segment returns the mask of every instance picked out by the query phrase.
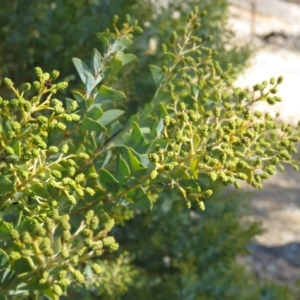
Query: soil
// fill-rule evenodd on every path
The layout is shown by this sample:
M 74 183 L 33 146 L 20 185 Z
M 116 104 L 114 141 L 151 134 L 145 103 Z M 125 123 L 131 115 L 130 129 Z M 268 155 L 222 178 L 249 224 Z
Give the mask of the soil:
M 237 86 L 250 86 L 280 75 L 284 75 L 284 81 L 279 90 L 279 95 L 283 98 L 283 102 L 276 106 L 260 105 L 260 108 L 273 113 L 280 111 L 282 121 L 295 124 L 300 120 L 300 95 L 299 91 L 300 79 L 300 1 L 266 0 L 231 0 L 230 17 L 230 25 L 236 33 L 236 38 L 243 41 L 250 40 L 257 48 L 257 52 L 251 60 L 250 65 L 236 82 Z M 278 173 L 266 183 L 262 191 L 251 190 L 250 204 L 252 209 L 251 219 L 262 222 L 265 232 L 256 238 L 249 246 L 249 256 L 240 258 L 241 263 L 246 263 L 248 267 L 254 270 L 259 278 L 263 279 L 267 278 L 295 287 L 300 278 L 300 173 L 295 171 L 290 167 L 286 165 L 286 172 Z

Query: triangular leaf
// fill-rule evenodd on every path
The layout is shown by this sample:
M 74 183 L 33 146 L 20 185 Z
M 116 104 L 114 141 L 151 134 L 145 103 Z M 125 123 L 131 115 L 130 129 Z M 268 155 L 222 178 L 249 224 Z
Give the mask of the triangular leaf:
M 147 143 L 141 130 L 136 122 L 132 122 L 132 125 L 133 129 L 131 135 L 130 141 L 129 142 L 130 146 L 138 152 L 141 153 L 145 151 L 148 147 L 148 143 Z
M 117 109 L 112 109 L 114 110 L 109 110 L 104 112 L 102 116 L 98 121 L 98 122 L 102 122 L 100 123 L 105 126 L 110 123 L 117 119 L 117 118 L 123 114 L 124 114 L 124 111 Z
M 176 58 L 176 55 L 174 53 L 170 52 L 165 52 L 164 54 L 164 58 L 167 64 L 168 65 L 172 65 L 174 62 Z
M 83 83 L 86 84 L 87 80 L 87 78 L 88 74 L 92 75 L 92 73 L 90 69 L 88 67 L 84 62 L 77 58 L 72 58 L 74 64 Z
M 188 173 L 182 169 L 180 168 L 177 168 L 173 169 L 173 170 L 169 172 L 169 175 L 174 179 L 190 179 L 190 177 Z
M 128 64 L 136 59 L 136 56 L 132 54 L 128 53 L 129 54 L 125 54 L 121 53 L 123 54 L 117 56 L 119 60 L 123 61 L 122 62 L 122 66 L 126 66 L 124 65 Z
M 8 269 L 1 269 L 0 272 L 0 287 L 5 287 L 5 285 L 9 285 L 15 278 L 15 274 L 12 270 Z
M 93 54 L 91 62 L 91 68 L 93 71 L 94 76 L 99 74 L 100 71 L 102 67 L 102 57 L 100 53 L 97 49 L 93 49 Z
M 132 205 L 136 208 L 144 210 L 151 210 L 153 206 L 153 204 L 151 200 L 146 193 L 143 188 L 137 188 L 133 197 L 134 204 Z
M 130 168 L 131 172 L 135 172 L 140 171 L 148 169 L 144 167 L 141 163 L 136 157 L 133 153 L 133 150 L 128 147 L 124 146 L 122 146 L 122 151 L 124 158 L 126 162 Z
M 2 239 L 2 234 L 5 233 L 9 233 L 12 228 L 12 225 L 8 222 L 3 221 L 5 220 L 0 219 L 0 239 Z
M 172 100 L 171 95 L 169 91 L 160 91 L 152 101 L 152 104 L 157 104 L 162 102 L 162 103 L 166 104 Z
M 103 132 L 107 130 L 99 121 L 92 120 L 91 118 L 85 118 L 82 123 L 81 125 L 81 129 L 82 129 L 90 131 Z
M 10 181 L 7 177 L 8 176 L 0 176 L 0 184 L 1 190 L 0 192 L 3 193 L 11 191 L 14 191 L 14 183 Z
M 113 53 L 118 51 L 122 51 L 128 47 L 129 46 L 133 44 L 133 42 L 127 38 L 126 37 L 123 37 L 119 38 L 113 43 L 111 51 L 113 52 Z
M 21 257 L 21 258 L 15 261 L 14 261 L 13 265 L 13 269 L 14 269 L 17 275 L 18 276 L 22 274 L 28 273 L 28 272 L 32 271 L 32 268 L 27 258 Z
M 161 83 L 164 77 L 164 73 L 161 68 L 158 67 L 154 65 L 150 65 L 149 67 L 150 67 L 151 74 L 153 79 L 156 86 L 159 86 Z
M 99 107 L 102 105 L 98 104 L 94 104 L 92 105 L 91 105 L 87 111 L 87 117 L 92 119 L 93 120 L 97 120 L 102 117 L 103 113 L 102 109 Z
M 110 71 L 109 75 L 112 77 L 116 76 L 119 72 L 121 69 L 123 65 L 122 60 L 116 58 L 112 60 L 110 66 Z
M 39 183 L 34 183 L 36 184 L 31 185 L 28 189 L 35 194 L 35 195 L 40 197 L 44 199 L 48 199 L 52 197 L 50 195 L 43 185 Z
M 194 150 L 196 151 L 198 147 L 199 146 L 201 141 L 199 136 L 196 134 L 194 134 L 192 139 Z
M 111 32 L 99 32 L 101 33 L 96 33 L 96 36 L 108 47 L 111 42 L 115 37 L 115 34 Z
M 102 85 L 99 90 L 95 100 L 95 102 L 100 104 L 101 103 L 120 100 L 126 98 L 125 94 L 124 93 Z
M 1 249 L 0 250 L 0 270 L 3 269 L 8 269 L 10 268 L 10 264 L 8 254 L 7 256 L 6 252 Z
M 119 185 L 120 186 L 118 181 L 111 173 L 104 169 L 100 169 L 99 172 L 99 179 L 101 183 L 105 185 L 105 186 L 108 191 L 113 193 L 117 193 L 119 189 Z
M 198 178 L 199 166 L 198 168 L 199 158 L 192 158 L 190 161 L 190 167 L 191 173 L 192 173 L 194 178 L 196 179 Z
M 130 169 L 126 162 L 119 153 L 117 163 L 117 174 L 119 182 L 122 184 L 127 177 L 130 176 Z

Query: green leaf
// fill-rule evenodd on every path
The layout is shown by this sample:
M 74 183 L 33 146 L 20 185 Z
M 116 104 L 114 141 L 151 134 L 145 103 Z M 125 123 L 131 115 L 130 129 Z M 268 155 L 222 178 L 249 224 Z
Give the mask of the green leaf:
M 0 220 L 0 239 L 2 238 L 2 234 L 5 233 L 9 233 L 12 228 L 13 228 L 11 224 L 11 223 L 5 221 L 1 219 Z
M 84 84 L 88 83 L 87 82 L 87 78 L 89 74 L 90 75 L 92 76 L 92 72 L 91 71 L 88 67 L 84 62 L 77 58 L 72 58 L 74 64 L 81 79 Z
M 159 121 L 157 126 L 156 129 L 157 136 L 160 136 L 162 131 L 164 127 L 164 124 L 163 119 L 159 119 L 161 120 Z
M 58 163 L 51 163 L 48 168 L 51 170 L 65 171 L 67 169 Z
M 21 141 L 19 140 L 17 140 L 13 143 L 12 143 L 11 147 L 13 148 L 14 152 L 17 157 L 20 157 L 21 153 Z
M 86 93 L 88 97 L 89 96 L 94 88 L 95 88 L 98 83 L 102 80 L 102 78 L 104 77 L 99 74 L 96 78 L 91 74 L 87 74 L 85 85 L 86 89 Z
M 103 132 L 107 130 L 99 121 L 92 120 L 91 118 L 85 118 L 82 123 L 80 127 L 82 129 L 90 131 Z
M 99 122 L 105 126 L 110 123 L 117 119 L 119 117 L 123 114 L 124 114 L 124 110 L 114 109 L 113 110 L 109 110 L 104 112 L 102 116 L 98 121 Z
M 133 153 L 133 150 L 128 147 L 124 146 L 122 146 L 122 150 L 123 156 L 131 171 L 131 172 L 135 172 L 142 171 L 146 170 L 147 168 L 144 167 L 141 163 L 136 157 Z
M 122 60 L 122 66 L 126 66 L 124 65 L 128 64 L 136 59 L 136 56 L 132 54 L 128 53 L 129 54 L 125 54 L 121 53 L 123 54 L 117 56 L 117 57 L 121 62 Z
M 129 46 L 133 44 L 133 42 L 129 39 L 125 37 L 120 37 L 122 38 L 119 38 L 113 43 L 111 51 L 113 52 L 113 53 L 118 51 L 122 51 L 128 47 Z
M 142 165 L 143 166 L 147 168 L 149 166 L 150 162 L 149 157 L 148 159 L 148 155 L 144 154 L 140 155 L 140 161 Z
M 75 99 L 79 104 L 83 102 L 84 104 L 86 101 L 86 100 L 83 94 L 83 91 L 78 91 L 76 90 L 72 92 L 73 95 Z M 73 100 L 71 99 L 70 99 L 71 101 Z
M 110 151 L 108 151 L 106 156 L 102 165 L 102 168 L 104 168 L 109 162 L 112 156 L 112 152 Z
M 10 267 L 10 263 L 9 258 L 5 251 L 4 252 L 1 248 L 0 250 L 0 270 L 3 269 L 9 269 Z
M 194 134 L 192 139 L 194 150 L 196 151 L 198 147 L 199 146 L 201 141 L 199 136 L 196 134 Z
M 36 194 L 38 196 L 44 199 L 50 199 L 51 197 L 50 195 L 43 185 L 39 183 L 36 183 L 32 185 L 27 189 L 29 190 Z
M 114 58 L 111 62 L 110 67 L 110 71 L 109 75 L 112 77 L 116 76 L 119 72 L 121 69 L 123 65 L 121 60 L 116 58 Z
M 5 285 L 9 285 L 15 278 L 15 274 L 12 270 L 8 269 L 1 269 L 0 272 L 0 288 L 3 287 L 5 287 Z M 1 288 L 0 290 L 1 292 Z
M 159 86 L 161 83 L 164 77 L 164 73 L 161 68 L 158 67 L 154 65 L 150 65 L 149 67 L 150 67 L 151 74 L 153 79 L 156 86 Z
M 99 107 L 102 105 L 98 104 L 94 104 L 92 105 L 91 105 L 87 111 L 87 117 L 91 119 L 96 121 L 97 120 L 102 117 L 103 113 L 102 109 Z
M 91 68 L 93 71 L 94 76 L 98 74 L 99 74 L 100 71 L 102 67 L 102 57 L 100 53 L 97 49 L 93 49 L 93 54 L 91 62 Z
M 169 172 L 169 175 L 174 179 L 190 179 L 190 177 L 188 173 L 184 170 L 180 168 L 175 168 L 175 169 Z
M 169 91 L 162 91 L 160 92 L 159 92 L 157 96 L 152 100 L 152 104 L 157 104 L 162 103 L 166 104 L 172 100 L 171 95 Z
M 173 64 L 175 59 L 176 59 L 176 55 L 174 53 L 170 52 L 165 52 L 164 54 L 164 58 L 167 64 L 167 65 L 171 65 Z
M 1 188 L 0 193 L 2 194 L 6 192 L 14 191 L 15 190 L 14 185 L 14 183 L 10 181 L 7 177 L 8 176 L 0 176 L 0 186 Z
M 115 39 L 115 34 L 111 32 L 103 32 L 99 33 L 96 33 L 96 36 L 104 43 L 106 47 L 108 47 L 113 39 Z
M 131 138 L 129 142 L 131 147 L 137 151 L 137 152 L 141 153 L 146 151 L 147 148 L 148 150 L 148 144 L 145 139 L 143 134 L 138 124 L 134 121 L 133 120 L 132 125 L 133 129 L 131 134 Z
M 198 177 L 198 173 L 199 169 L 198 165 L 199 161 L 199 158 L 195 157 L 197 158 L 192 158 L 190 161 L 190 169 L 192 174 L 195 179 L 199 178 Z
M 42 293 L 48 300 L 59 300 L 59 298 L 54 292 L 51 288 L 51 287 L 46 288 L 48 289 L 44 289 L 43 288 Z
M 119 91 L 117 91 L 111 88 L 102 85 L 99 90 L 97 95 L 95 99 L 95 102 L 100 104 L 106 102 L 115 101 L 120 100 L 126 98 L 125 94 Z
M 24 274 L 25 274 L 32 271 L 33 270 L 27 258 L 22 257 L 19 259 L 14 261 L 13 265 L 13 269 L 14 269 L 17 275 L 18 276 Z
M 254 173 L 253 170 L 249 169 L 244 169 L 243 172 L 244 173 L 247 175 L 247 183 L 249 183 L 249 185 L 252 181 Z
M 130 176 L 130 169 L 128 165 L 125 160 L 124 160 L 120 154 L 118 155 L 117 166 L 117 176 L 120 183 L 121 185 L 125 180 L 126 178 Z
M 153 204 L 151 200 L 146 193 L 143 188 L 137 188 L 133 197 L 134 204 L 132 205 L 136 208 L 144 210 L 150 210 L 153 208 Z
M 100 169 L 99 172 L 99 179 L 100 183 L 104 184 L 106 188 L 109 192 L 116 193 L 118 192 L 119 188 L 120 185 L 118 181 L 111 173 L 104 169 Z
M 155 105 L 155 106 L 152 113 L 153 113 L 157 114 L 159 118 L 163 118 L 168 115 L 168 113 L 166 109 L 164 104 L 160 102 L 160 103 L 157 104 L 159 105 Z

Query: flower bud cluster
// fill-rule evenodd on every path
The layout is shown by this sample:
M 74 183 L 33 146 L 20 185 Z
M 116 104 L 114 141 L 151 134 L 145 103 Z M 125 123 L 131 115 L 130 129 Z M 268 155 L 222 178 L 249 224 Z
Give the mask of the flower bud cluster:
M 203 180 L 209 180 L 212 186 L 218 181 L 225 185 L 232 185 L 236 188 L 240 188 L 240 180 L 245 181 L 255 188 L 262 189 L 264 180 L 275 173 L 276 168 L 282 163 L 289 163 L 298 170 L 298 162 L 292 157 L 297 151 L 295 144 L 300 138 L 299 129 L 293 129 L 288 125 L 281 125 L 270 114 L 252 110 L 251 106 L 257 102 L 262 101 L 272 105 L 283 100 L 276 95 L 278 87 L 283 81 L 283 77 L 274 78 L 253 86 L 253 93 L 236 87 L 233 91 L 230 87 L 235 71 L 230 65 L 224 71 L 217 60 L 217 54 L 210 49 L 203 46 L 203 42 L 196 37 L 196 30 L 200 26 L 198 13 L 194 11 L 189 15 L 188 24 L 184 29 L 182 37 L 174 31 L 171 36 L 170 45 L 163 44 L 162 49 L 166 57 L 166 63 L 162 68 L 164 77 L 159 88 L 170 96 L 171 102 L 164 106 L 168 113 L 163 119 L 163 129 L 160 137 L 161 141 L 148 154 L 149 161 L 154 165 L 150 173 L 150 179 L 156 182 L 169 180 L 175 182 L 175 186 L 181 191 L 189 206 L 189 199 L 194 198 L 202 210 L 204 206 L 200 199 L 210 197 L 212 190 L 199 191 L 195 185 L 201 186 Z

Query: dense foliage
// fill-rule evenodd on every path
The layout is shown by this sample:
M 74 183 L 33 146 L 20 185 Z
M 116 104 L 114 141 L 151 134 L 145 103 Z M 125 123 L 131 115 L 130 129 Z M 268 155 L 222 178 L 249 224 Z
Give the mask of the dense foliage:
M 256 188 L 262 188 L 263 181 L 270 177 L 281 163 L 289 163 L 298 170 L 298 163 L 292 156 L 297 151 L 294 144 L 299 140 L 299 131 L 279 122 L 270 115 L 251 110 L 252 103 L 265 101 L 272 105 L 282 100 L 276 96 L 277 86 L 283 81 L 282 77 L 255 85 L 252 92 L 232 87 L 237 70 L 225 60 L 220 41 L 213 43 L 213 37 L 200 28 L 207 23 L 206 13 L 195 8 L 188 16 L 187 23 L 179 22 L 180 28 L 170 33 L 170 39 L 161 44 L 160 63 L 149 65 L 153 81 L 136 102 L 139 109 L 127 119 L 123 118 L 129 105 L 124 103 L 125 93 L 118 88 L 129 89 L 121 70 L 128 74 L 136 56 L 125 51 L 133 46 L 132 33 L 141 31 L 139 24 L 127 15 L 123 22 L 118 22 L 118 17 L 113 17 L 112 30 L 96 34 L 103 44 L 102 52 L 95 49 L 89 66 L 80 59 L 72 58 L 85 90 L 76 89 L 64 100 L 59 92 L 67 89 L 68 84 L 65 80 L 58 82 L 59 71 L 45 72 L 39 67 L 35 67 L 36 79 L 33 83 L 24 83 L 20 88 L 7 77 L 2 82 L 15 96 L 0 98 L 1 167 L 0 172 L 1 237 L 0 244 L 0 295 L 10 299 L 23 297 L 57 299 L 62 295 L 75 296 L 81 294 L 91 299 L 111 299 L 139 297 L 162 299 L 168 298 L 183 299 L 235 299 L 239 296 L 252 299 L 269 292 L 266 285 L 262 293 L 254 277 L 234 263 L 235 256 L 244 252 L 244 245 L 259 231 L 255 224 L 242 223 L 239 218 L 243 212 L 238 202 L 240 196 L 235 195 L 225 198 L 221 186 L 239 187 L 242 180 Z M 277 297 L 288 297 L 284 289 L 278 288 Z M 147 72 L 145 80 L 136 80 L 148 86 Z M 144 99 L 151 95 L 149 102 L 143 105 Z M 114 254 L 121 245 L 121 254 Z M 204 213 L 206 203 L 210 203 Z

